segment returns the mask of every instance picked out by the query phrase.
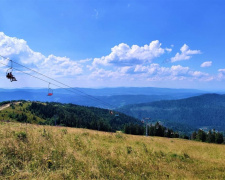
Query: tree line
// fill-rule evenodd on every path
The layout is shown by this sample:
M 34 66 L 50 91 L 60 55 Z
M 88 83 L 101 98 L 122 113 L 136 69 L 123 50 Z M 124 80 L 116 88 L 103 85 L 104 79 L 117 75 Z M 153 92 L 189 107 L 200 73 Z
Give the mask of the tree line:
M 191 139 L 194 140 L 200 141 L 202 142 L 215 143 L 220 144 L 224 143 L 224 138 L 222 133 L 215 131 L 215 129 L 211 130 L 210 130 L 207 132 L 206 132 L 201 129 L 197 130 L 199 131 L 194 131 L 191 136 Z
M 165 127 L 158 122 L 157 121 L 155 125 L 151 125 L 147 127 L 147 132 L 148 136 L 156 136 L 165 137 L 174 138 L 178 138 L 180 137 L 179 133 L 175 132 L 171 129 Z M 146 129 L 145 125 L 142 125 L 129 123 L 124 126 L 124 133 L 128 134 L 139 135 L 145 135 L 146 133 Z
M 171 129 L 165 127 L 158 122 L 154 125 L 151 124 L 151 125 L 147 127 L 147 132 L 148 136 L 155 136 L 173 138 L 181 138 L 194 140 L 204 142 L 221 144 L 225 142 L 224 140 L 223 133 L 215 131 L 215 129 L 206 132 L 201 129 L 197 130 L 199 131 L 195 131 L 191 134 L 191 138 L 186 135 L 182 135 L 177 132 L 175 132 Z M 142 125 L 129 123 L 124 126 L 124 133 L 128 134 L 139 135 L 145 135 L 146 133 L 146 126 Z

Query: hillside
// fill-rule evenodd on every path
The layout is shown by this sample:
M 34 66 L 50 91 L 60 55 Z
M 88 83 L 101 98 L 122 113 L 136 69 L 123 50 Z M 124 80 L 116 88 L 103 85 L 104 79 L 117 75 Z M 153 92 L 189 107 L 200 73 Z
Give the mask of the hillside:
M 137 118 L 141 119 L 144 117 L 150 117 L 152 121 L 160 121 L 165 124 L 165 125 L 174 129 L 178 128 L 182 129 L 186 128 L 187 131 L 192 130 L 197 128 L 214 129 L 222 131 L 225 131 L 225 95 L 211 94 L 207 94 L 184 99 L 176 100 L 167 100 L 148 103 L 142 104 L 138 104 L 126 106 L 122 109 L 123 112 Z
M 58 125 L 63 126 L 84 128 L 100 130 L 101 131 L 111 131 L 122 130 L 125 124 L 129 123 L 140 124 L 140 121 L 134 118 L 114 111 L 92 107 L 87 107 L 70 104 L 52 103 L 31 102 L 25 101 L 21 101 L 10 105 L 8 104 L 4 105 L 6 108 L 0 111 L 0 121 L 14 121 L 46 125 Z
M 36 125 L 28 124 L 0 122 L 0 127 L 0 171 L 1 179 L 86 179 L 167 179 L 225 179 L 225 150 L 224 145 L 218 145 L 180 139 L 174 139 L 155 137 L 150 137 L 127 135 L 120 133 L 109 133 L 91 130 L 71 128 Z

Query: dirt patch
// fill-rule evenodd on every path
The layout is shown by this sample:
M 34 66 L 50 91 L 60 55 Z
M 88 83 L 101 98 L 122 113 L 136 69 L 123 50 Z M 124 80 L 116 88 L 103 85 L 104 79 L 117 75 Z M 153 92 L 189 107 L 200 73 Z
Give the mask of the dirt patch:
M 11 103 L 7 103 L 9 104 L 6 104 L 2 106 L 0 106 L 0 111 L 6 109 L 4 108 L 8 108 L 9 107 Z M 19 102 L 13 102 L 13 104 L 16 104 L 14 105 L 21 103 Z

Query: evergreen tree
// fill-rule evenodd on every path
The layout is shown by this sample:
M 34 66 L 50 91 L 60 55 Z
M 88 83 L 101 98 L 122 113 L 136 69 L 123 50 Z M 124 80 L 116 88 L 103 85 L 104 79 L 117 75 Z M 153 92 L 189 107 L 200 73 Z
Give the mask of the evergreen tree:
M 197 138 L 197 133 L 198 132 L 194 131 L 191 136 L 192 141 L 193 140 L 196 140 Z
M 206 134 L 203 130 L 199 129 L 196 137 L 197 140 L 204 142 L 206 141 Z
M 223 134 L 218 132 L 217 134 L 216 132 L 215 141 L 217 144 L 222 144 L 224 142 L 223 135 Z
M 210 129 L 207 135 L 207 140 L 206 141 L 210 143 L 215 143 L 215 130 L 212 132 Z

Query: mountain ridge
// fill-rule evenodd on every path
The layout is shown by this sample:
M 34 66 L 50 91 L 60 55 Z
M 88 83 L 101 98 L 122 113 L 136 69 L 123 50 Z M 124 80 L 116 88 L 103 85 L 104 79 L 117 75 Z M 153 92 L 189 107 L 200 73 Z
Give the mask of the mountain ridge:
M 180 89 L 158 88 L 148 87 L 144 88 L 138 87 L 140 88 L 132 87 L 123 87 L 119 88 L 108 88 L 98 89 L 86 88 L 64 89 L 53 89 L 53 96 L 47 98 L 48 89 L 0 89 L 0 101 L 16 100 L 25 99 L 23 100 L 40 101 L 56 102 L 67 103 L 71 103 L 80 105 L 91 106 L 106 108 L 116 108 L 121 107 L 128 104 L 141 103 L 151 102 L 159 100 L 167 99 L 171 100 L 172 99 L 179 99 L 194 96 L 205 93 L 204 91 L 188 89 Z M 107 102 L 111 107 L 107 106 L 103 102 Z
M 189 126 L 194 129 L 198 128 L 215 129 L 225 131 L 225 95 L 215 94 L 216 93 L 206 94 L 203 95 L 176 100 L 165 100 L 148 103 L 130 105 L 124 106 L 121 110 L 127 114 L 142 120 L 143 117 L 151 117 L 152 121 L 160 121 L 165 123 L 169 122 L 170 124 L 172 123 L 176 124 L 177 123 L 183 124 L 185 126 Z

